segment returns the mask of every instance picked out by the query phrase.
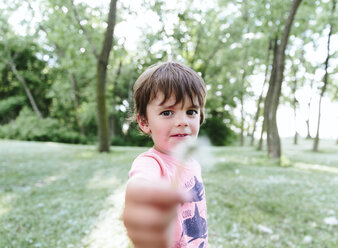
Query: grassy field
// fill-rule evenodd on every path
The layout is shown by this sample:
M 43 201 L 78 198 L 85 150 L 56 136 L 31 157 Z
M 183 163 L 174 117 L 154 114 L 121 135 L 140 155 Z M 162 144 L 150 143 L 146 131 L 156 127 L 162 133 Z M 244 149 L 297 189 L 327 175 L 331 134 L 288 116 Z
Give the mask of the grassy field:
M 125 185 L 132 160 L 147 148 L 112 147 L 110 154 L 98 154 L 95 147 L 49 143 L 10 141 L 0 140 L 0 247 L 99 247 L 126 248 L 130 245 L 119 217 L 123 206 Z M 207 196 L 209 235 L 209 247 L 303 247 L 334 248 L 338 247 L 338 146 L 334 145 L 334 141 L 322 141 L 320 145 L 321 151 L 316 154 L 310 152 L 312 141 L 301 140 L 300 145 L 294 147 L 289 140 L 283 140 L 283 163 L 285 167 L 276 166 L 273 162 L 268 160 L 264 152 L 259 152 L 250 147 L 214 147 L 209 149 L 210 157 L 202 161 L 202 165 Z

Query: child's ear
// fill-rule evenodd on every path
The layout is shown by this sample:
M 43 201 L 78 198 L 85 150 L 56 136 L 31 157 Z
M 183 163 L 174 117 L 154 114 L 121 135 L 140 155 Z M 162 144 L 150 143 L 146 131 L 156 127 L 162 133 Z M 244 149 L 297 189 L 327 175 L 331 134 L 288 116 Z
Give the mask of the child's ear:
M 143 116 L 138 115 L 137 118 L 138 124 L 141 130 L 145 133 L 150 133 L 151 129 L 150 131 L 149 125 L 147 119 Z

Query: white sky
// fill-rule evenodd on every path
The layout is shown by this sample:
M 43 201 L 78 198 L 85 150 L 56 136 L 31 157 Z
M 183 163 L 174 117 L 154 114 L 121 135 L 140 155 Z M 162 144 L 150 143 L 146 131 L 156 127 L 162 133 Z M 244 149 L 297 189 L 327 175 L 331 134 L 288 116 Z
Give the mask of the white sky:
M 125 47 L 129 50 L 136 51 L 136 43 L 140 40 L 142 33 L 140 29 L 145 23 L 150 25 L 154 31 L 160 28 L 157 16 L 151 12 L 146 10 L 140 11 L 142 8 L 139 1 L 128 0 L 123 3 L 129 3 L 132 10 L 136 10 L 139 14 L 130 16 L 127 20 L 121 22 L 116 26 L 115 31 L 116 37 L 126 37 Z M 297 93 L 300 104 L 297 113 L 298 118 L 296 127 L 298 132 L 305 137 L 306 131 L 305 121 L 308 109 L 305 107 L 310 97 L 312 97 L 311 105 L 310 126 L 311 133 L 314 137 L 316 131 L 318 110 L 318 92 L 314 92 L 308 89 L 301 90 Z M 322 102 L 322 106 L 320 136 L 322 138 L 331 138 L 336 139 L 338 136 L 338 102 L 331 102 L 326 96 Z M 285 137 L 293 136 L 295 131 L 294 114 L 291 107 L 284 105 L 280 105 L 277 114 L 277 118 L 280 136 Z M 317 41 L 319 45 L 316 50 L 312 45 L 305 45 L 305 58 L 313 64 L 322 64 L 327 56 L 326 47 L 327 37 L 321 37 Z M 25 6 L 23 5 L 9 20 L 10 24 L 14 25 L 18 34 L 25 34 L 27 30 L 19 22 L 25 18 L 31 21 L 31 16 L 26 14 Z M 252 81 L 254 93 L 258 96 L 261 90 L 263 80 L 261 75 L 255 75 L 248 80 Z M 110 0 L 99 0 L 95 1 L 85 0 L 78 0 L 74 2 L 86 2 L 92 6 L 108 6 Z M 248 100 L 245 105 L 245 110 L 249 113 L 255 113 L 256 103 L 252 100 Z M 333 53 L 338 53 L 338 34 L 332 36 L 331 47 Z M 178 4 L 183 5 L 182 1 L 175 0 L 166 2 L 169 8 L 175 8 Z M 315 77 L 317 83 L 322 80 L 323 70 L 317 70 Z M 331 75 L 332 82 L 338 84 L 338 75 Z M 337 58 L 331 62 L 331 70 L 338 65 Z M 235 109 L 234 114 L 239 117 L 239 109 Z M 35 20 L 38 20 L 40 17 L 36 15 Z M 206 5 L 200 5 L 201 9 Z

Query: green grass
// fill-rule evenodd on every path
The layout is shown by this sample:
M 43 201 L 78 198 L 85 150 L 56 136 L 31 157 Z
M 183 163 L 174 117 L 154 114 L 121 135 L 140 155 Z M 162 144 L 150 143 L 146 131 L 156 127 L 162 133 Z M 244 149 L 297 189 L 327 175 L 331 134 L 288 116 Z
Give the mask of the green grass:
M 9 141 L 0 140 L 0 247 L 130 247 L 123 225 L 119 218 L 123 205 L 125 185 L 131 163 L 136 156 L 147 148 L 112 147 L 110 154 L 98 154 L 95 147 L 49 143 Z M 264 152 L 259 152 L 250 147 L 233 147 L 209 148 L 213 158 L 202 162 L 204 180 L 206 188 L 208 209 L 209 247 L 338 247 L 338 225 L 328 224 L 327 218 L 338 219 L 338 146 L 334 145 L 334 141 L 320 142 L 320 153 L 310 153 L 312 141 L 300 140 L 300 145 L 294 147 L 289 140 L 283 141 L 283 151 L 286 167 L 280 167 L 268 160 Z

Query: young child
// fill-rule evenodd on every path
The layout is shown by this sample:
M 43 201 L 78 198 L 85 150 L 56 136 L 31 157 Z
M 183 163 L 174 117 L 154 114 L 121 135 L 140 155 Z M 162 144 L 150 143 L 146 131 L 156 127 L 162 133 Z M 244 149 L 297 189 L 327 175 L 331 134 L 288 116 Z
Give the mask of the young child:
M 126 188 L 125 207 L 122 217 L 129 236 L 136 248 L 173 247 L 207 248 L 208 236 L 206 218 L 207 214 L 205 193 L 201 175 L 201 170 L 198 162 L 190 158 L 182 164 L 173 154 L 175 147 L 183 141 L 197 138 L 200 126 L 204 119 L 204 109 L 206 98 L 205 82 L 195 71 L 184 65 L 174 62 L 166 62 L 151 66 L 138 78 L 134 86 L 135 114 L 141 131 L 150 135 L 154 143 L 154 147 L 138 156 L 134 161 L 129 174 L 130 178 Z

